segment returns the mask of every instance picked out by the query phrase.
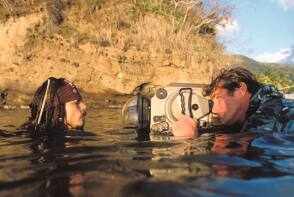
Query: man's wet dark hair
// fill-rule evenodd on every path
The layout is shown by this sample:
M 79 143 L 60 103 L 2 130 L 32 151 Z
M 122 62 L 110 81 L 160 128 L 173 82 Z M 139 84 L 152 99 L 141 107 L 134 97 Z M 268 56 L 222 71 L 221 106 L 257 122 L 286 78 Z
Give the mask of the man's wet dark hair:
M 248 91 L 252 94 L 254 93 L 259 89 L 260 85 L 253 73 L 246 69 L 241 67 L 236 67 L 234 68 L 221 70 L 219 74 L 213 79 L 211 83 L 208 87 L 204 89 L 203 94 L 205 96 L 210 96 L 216 88 L 220 87 L 228 90 L 229 94 L 231 94 L 232 95 L 235 89 L 239 88 L 242 82 L 246 84 L 247 86 Z
M 63 78 L 58 78 L 50 77 L 39 87 L 35 93 L 32 101 L 29 105 L 31 111 L 31 115 L 28 121 L 24 123 L 20 128 L 25 129 L 36 131 L 34 132 L 41 131 L 45 131 L 53 129 L 65 129 L 66 125 L 64 124 L 65 112 L 65 103 L 72 100 L 80 100 L 81 97 L 77 89 Z

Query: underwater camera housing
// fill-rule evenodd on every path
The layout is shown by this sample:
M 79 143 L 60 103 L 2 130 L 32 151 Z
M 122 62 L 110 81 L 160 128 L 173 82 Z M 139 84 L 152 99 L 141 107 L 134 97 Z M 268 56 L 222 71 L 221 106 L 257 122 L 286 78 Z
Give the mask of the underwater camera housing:
M 165 87 L 151 87 L 147 88 L 147 94 L 146 90 L 137 92 L 136 96 L 129 99 L 125 104 L 122 111 L 124 124 L 126 127 L 135 128 L 139 134 L 149 134 L 151 130 L 155 134 L 171 134 L 174 122 L 176 122 L 181 114 L 185 114 L 198 121 L 198 127 L 207 127 L 209 120 L 209 115 L 211 111 L 211 102 L 202 96 L 202 89 L 206 86 L 202 84 L 178 83 L 172 83 Z

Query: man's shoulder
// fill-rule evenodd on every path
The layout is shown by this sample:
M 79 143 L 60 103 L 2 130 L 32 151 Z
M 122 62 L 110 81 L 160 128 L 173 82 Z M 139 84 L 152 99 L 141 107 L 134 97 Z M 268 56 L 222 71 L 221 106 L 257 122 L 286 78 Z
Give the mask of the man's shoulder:
M 286 99 L 277 97 L 273 97 L 275 98 L 268 99 L 264 102 L 260 103 L 260 104 L 256 111 L 249 116 L 246 121 L 244 125 L 244 129 L 247 130 L 260 133 L 261 132 L 294 132 L 294 100 Z
M 288 119 L 294 121 L 294 100 L 290 99 L 282 99 L 282 107 L 283 105 L 282 112 L 283 116 Z
M 274 116 L 283 120 L 284 117 L 284 119 L 286 118 L 289 120 L 293 120 L 294 118 L 294 100 L 282 98 L 274 98 L 276 99 L 271 99 L 264 103 L 260 105 L 261 106 L 257 109 L 256 114 L 260 113 L 264 115 L 265 119 L 266 118 L 270 116 Z
M 249 107 L 251 111 L 252 112 L 259 111 L 263 109 L 267 110 L 268 109 L 277 109 L 285 107 L 285 106 L 292 107 L 294 106 L 294 100 L 285 98 L 284 94 L 272 85 L 262 85 L 256 93 L 251 97 Z

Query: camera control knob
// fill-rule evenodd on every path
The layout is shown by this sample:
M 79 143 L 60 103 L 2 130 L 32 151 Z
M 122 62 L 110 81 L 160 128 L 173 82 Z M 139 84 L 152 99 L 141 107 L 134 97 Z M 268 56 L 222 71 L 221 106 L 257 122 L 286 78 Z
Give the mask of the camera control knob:
M 198 104 L 193 104 L 192 107 L 193 110 L 195 111 L 199 109 L 199 108 Z
M 162 116 L 154 116 L 153 119 L 154 122 L 161 122 L 166 121 L 166 117 L 164 115 Z
M 156 92 L 156 94 L 157 98 L 161 99 L 165 99 L 167 96 L 167 91 L 163 88 L 159 88 Z

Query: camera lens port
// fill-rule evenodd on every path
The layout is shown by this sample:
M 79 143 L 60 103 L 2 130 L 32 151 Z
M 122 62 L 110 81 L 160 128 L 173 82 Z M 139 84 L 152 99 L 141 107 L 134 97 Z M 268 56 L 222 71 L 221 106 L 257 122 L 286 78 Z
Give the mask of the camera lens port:
M 193 104 L 192 107 L 193 110 L 195 111 L 199 109 L 199 108 L 198 104 Z

